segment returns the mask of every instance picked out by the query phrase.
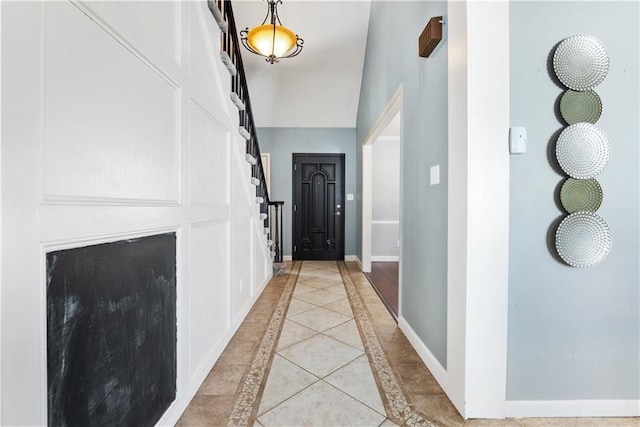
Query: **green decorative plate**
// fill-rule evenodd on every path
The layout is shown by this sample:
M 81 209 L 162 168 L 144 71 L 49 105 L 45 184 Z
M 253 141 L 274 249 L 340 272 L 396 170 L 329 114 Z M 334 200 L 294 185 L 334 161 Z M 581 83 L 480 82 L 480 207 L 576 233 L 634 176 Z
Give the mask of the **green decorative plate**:
M 600 117 L 602 112 L 602 104 L 601 99 L 595 91 L 591 90 L 581 92 L 579 91 L 567 90 L 563 95 L 560 101 L 560 112 L 565 121 L 570 125 L 580 122 L 596 123 Z
M 590 212 L 596 212 L 601 205 L 603 197 L 602 188 L 596 179 L 579 179 L 569 178 L 563 185 L 560 192 L 560 197 L 562 205 L 568 213 L 581 211 Z

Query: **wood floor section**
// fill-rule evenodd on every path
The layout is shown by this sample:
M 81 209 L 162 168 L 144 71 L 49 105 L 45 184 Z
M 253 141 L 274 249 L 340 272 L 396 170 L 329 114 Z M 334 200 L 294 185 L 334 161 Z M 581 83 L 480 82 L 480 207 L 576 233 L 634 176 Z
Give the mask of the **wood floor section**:
M 399 266 L 399 262 L 371 262 L 371 273 L 364 273 L 380 297 L 384 304 L 397 322 L 398 315 L 398 292 Z

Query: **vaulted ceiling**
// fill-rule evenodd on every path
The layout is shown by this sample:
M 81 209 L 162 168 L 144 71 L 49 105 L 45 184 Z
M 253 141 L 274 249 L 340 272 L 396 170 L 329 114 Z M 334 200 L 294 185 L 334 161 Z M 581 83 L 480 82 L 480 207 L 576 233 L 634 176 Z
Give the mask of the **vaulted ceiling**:
M 340 1 L 314 0 L 284 0 L 278 9 L 281 22 L 304 39 L 304 49 L 296 58 L 284 59 L 272 66 L 264 59 L 241 48 L 256 125 L 260 127 L 355 127 L 367 36 L 370 5 L 370 0 Z M 265 0 L 234 0 L 233 5 L 237 29 L 251 28 L 262 23 L 267 11 Z

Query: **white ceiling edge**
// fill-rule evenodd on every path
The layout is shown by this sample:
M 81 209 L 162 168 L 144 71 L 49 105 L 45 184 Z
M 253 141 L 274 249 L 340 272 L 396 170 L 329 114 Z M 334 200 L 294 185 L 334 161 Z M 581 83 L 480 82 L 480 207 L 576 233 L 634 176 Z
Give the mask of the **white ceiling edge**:
M 365 54 L 371 0 L 284 0 L 278 9 L 282 23 L 304 39 L 304 50 L 295 58 L 283 59 L 277 64 L 268 64 L 263 58 L 253 54 L 241 47 L 256 127 L 278 127 L 351 128 L 356 126 L 357 113 Z M 234 0 L 233 5 L 237 30 L 255 26 L 261 23 L 266 13 L 266 2 L 262 0 Z

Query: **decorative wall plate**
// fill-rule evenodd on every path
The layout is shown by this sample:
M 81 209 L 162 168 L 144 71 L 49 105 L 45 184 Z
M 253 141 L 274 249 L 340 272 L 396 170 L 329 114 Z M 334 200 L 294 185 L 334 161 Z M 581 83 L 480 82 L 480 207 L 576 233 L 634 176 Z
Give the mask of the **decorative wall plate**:
M 564 120 L 570 125 L 580 122 L 586 122 L 594 124 L 599 120 L 602 112 L 602 103 L 598 94 L 594 90 L 580 91 L 567 90 L 563 95 L 560 101 L 560 111 Z
M 596 212 L 601 205 L 603 197 L 602 188 L 596 179 L 579 179 L 569 178 L 563 185 L 560 192 L 560 197 L 562 205 L 567 212 L 570 213 L 581 211 L 592 212 Z
M 561 258 L 569 265 L 575 267 L 589 267 L 597 264 L 604 260 L 610 251 L 612 242 L 611 233 L 607 224 L 602 218 L 595 214 L 587 212 L 575 212 L 566 217 L 560 224 L 556 232 L 556 248 Z
M 570 176 L 577 179 L 586 179 L 594 177 L 605 167 L 609 160 L 610 156 L 610 145 L 606 133 L 594 125 L 587 123 L 576 123 L 566 128 L 559 136 L 556 147 L 556 154 L 559 164 L 564 171 Z
M 553 61 L 554 70 L 557 76 L 562 83 L 569 88 L 578 91 L 583 91 L 591 89 L 596 86 L 606 77 L 609 67 L 609 58 L 605 47 L 597 38 L 587 35 L 576 35 L 565 39 L 558 46 L 554 54 Z

